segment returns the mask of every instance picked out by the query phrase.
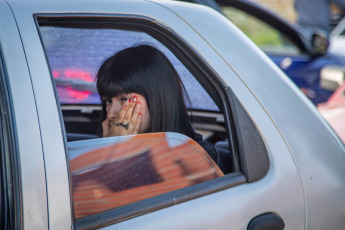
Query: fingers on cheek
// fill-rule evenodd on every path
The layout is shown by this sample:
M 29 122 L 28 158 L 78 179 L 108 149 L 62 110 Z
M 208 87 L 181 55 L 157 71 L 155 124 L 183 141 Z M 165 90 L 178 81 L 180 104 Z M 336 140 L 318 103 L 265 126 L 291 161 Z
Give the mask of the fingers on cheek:
M 116 117 L 116 121 L 122 122 L 121 121 L 124 119 L 127 112 L 129 106 L 129 102 L 127 100 L 121 107 L 121 108 Z
M 138 99 L 136 95 L 132 98 L 131 103 L 131 107 L 135 109 L 138 103 L 138 101 L 137 103 Z
M 130 104 L 129 108 L 132 112 L 136 107 L 137 102 L 136 104 L 133 100 Z
M 129 103 L 128 107 L 127 105 L 126 114 L 129 114 L 131 116 L 135 107 L 136 103 L 134 101 L 133 103 L 133 99 L 131 103 Z
M 136 104 L 135 111 L 137 114 L 141 111 L 141 102 L 139 102 Z

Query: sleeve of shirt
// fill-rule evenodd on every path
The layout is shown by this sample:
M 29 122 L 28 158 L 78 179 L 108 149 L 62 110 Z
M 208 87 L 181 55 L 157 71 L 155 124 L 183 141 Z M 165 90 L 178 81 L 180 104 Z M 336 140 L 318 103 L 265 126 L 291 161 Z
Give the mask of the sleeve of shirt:
M 221 160 L 221 158 L 218 151 L 217 150 L 214 145 L 207 141 L 199 141 L 198 143 L 209 155 L 222 171 L 224 172 L 224 168 L 223 164 Z

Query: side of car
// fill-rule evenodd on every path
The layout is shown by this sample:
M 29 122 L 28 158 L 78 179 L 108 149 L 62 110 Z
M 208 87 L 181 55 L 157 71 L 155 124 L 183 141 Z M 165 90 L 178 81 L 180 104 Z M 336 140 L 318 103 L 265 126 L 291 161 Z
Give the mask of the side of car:
M 5 220 L 5 214 L 12 217 L 8 221 L 13 227 L 64 229 L 73 227 L 77 229 L 98 228 L 188 229 L 192 228 L 245 229 L 255 220 L 265 224 L 261 217 L 275 217 L 289 229 L 322 229 L 332 221 L 334 229 L 343 227 L 344 202 L 343 197 L 344 185 L 339 184 L 344 178 L 344 147 L 320 117 L 313 107 L 264 54 L 226 19 L 211 9 L 200 6 L 196 7 L 177 2 L 141 1 L 58 1 L 54 2 L 32 1 L 6 1 L 0 0 L 0 15 L 7 23 L 0 26 L 2 107 L 1 124 L 11 120 L 1 134 L 1 140 L 11 148 L 1 148 L 2 171 L 1 180 L 9 195 L 2 193 L 2 202 L 8 204 L 7 208 L 1 210 L 1 221 Z M 79 217 L 76 213 L 73 183 L 74 156 L 73 145 L 104 149 L 105 139 L 86 140 L 68 144 L 63 107 L 59 102 L 57 86 L 42 31 L 44 26 L 78 29 L 97 28 L 120 29 L 144 32 L 160 41 L 181 61 L 204 88 L 220 110 L 219 114 L 225 119 L 221 125 L 225 128 L 233 159 L 232 171 L 224 176 L 173 191 L 165 192 L 157 196 Z M 319 210 L 332 208 L 335 212 L 324 213 L 320 219 Z M 93 191 L 93 199 L 101 198 L 102 194 L 97 189 Z M 324 203 L 319 203 L 320 197 L 333 197 Z M 121 138 L 113 137 L 110 142 L 122 142 Z M 207 22 L 217 22 L 220 28 L 215 28 Z M 274 87 L 265 85 L 264 81 L 271 81 Z M 318 169 L 309 164 L 312 158 Z M 137 134 L 136 138 L 150 139 Z M 300 114 L 293 113 L 298 109 Z M 329 150 L 329 156 L 324 155 Z

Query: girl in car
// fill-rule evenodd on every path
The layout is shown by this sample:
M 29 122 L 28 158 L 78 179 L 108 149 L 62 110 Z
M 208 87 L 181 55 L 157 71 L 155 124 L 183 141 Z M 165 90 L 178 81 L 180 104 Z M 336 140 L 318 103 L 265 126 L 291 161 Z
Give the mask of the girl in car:
M 183 134 L 193 139 L 201 145 L 222 170 L 223 167 L 221 160 L 216 149 L 211 143 L 202 140 L 202 136 L 194 131 L 189 120 L 183 94 L 187 95 L 183 84 L 178 74 L 171 63 L 161 51 L 149 45 L 141 45 L 125 49 L 108 58 L 101 66 L 97 75 L 97 88 L 102 100 L 103 110 L 102 137 L 119 136 L 155 132 L 175 132 Z

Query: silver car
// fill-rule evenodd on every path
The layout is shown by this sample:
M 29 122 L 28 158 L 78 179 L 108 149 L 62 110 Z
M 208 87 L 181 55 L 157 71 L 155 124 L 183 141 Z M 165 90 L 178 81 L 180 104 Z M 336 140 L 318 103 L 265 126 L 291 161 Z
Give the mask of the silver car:
M 169 229 L 345 229 L 345 146 L 310 102 L 276 65 L 225 17 L 208 7 L 174 1 L 134 0 L 49 0 L 0 0 L 0 62 L 1 188 L 0 229 L 7 229 Z M 98 132 L 101 116 L 101 103 L 94 84 L 95 73 L 103 61 L 115 52 L 138 43 L 149 43 L 160 49 L 171 61 L 184 82 L 192 103 L 188 105 L 193 127 L 217 148 L 224 164 L 224 170 L 220 169 L 197 143 L 182 134 L 174 133 L 160 133 L 104 138 L 99 138 Z

